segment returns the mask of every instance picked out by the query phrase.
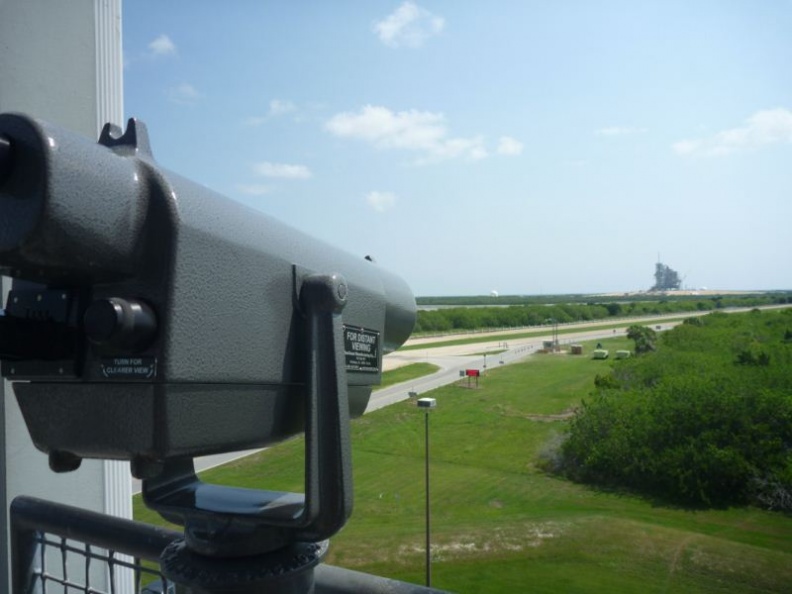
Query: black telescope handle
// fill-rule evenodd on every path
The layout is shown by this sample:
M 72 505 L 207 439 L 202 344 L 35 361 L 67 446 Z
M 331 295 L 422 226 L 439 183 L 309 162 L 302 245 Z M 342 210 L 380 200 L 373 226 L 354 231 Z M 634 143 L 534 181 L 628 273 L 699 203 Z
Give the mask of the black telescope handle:
M 158 476 L 143 480 L 144 503 L 171 521 L 185 526 L 185 538 L 188 548 L 200 554 L 215 557 L 234 557 L 267 552 L 298 542 L 315 543 L 327 539 L 343 527 L 352 511 L 352 480 L 348 393 L 345 369 L 341 313 L 346 302 L 347 284 L 340 275 L 311 275 L 304 279 L 300 295 L 301 308 L 306 318 L 307 372 L 305 414 L 305 495 L 300 494 L 238 488 L 206 484 L 196 477 L 192 458 L 166 460 Z
M 305 469 L 306 480 L 305 509 L 300 523 L 298 540 L 316 542 L 330 537 L 342 528 L 351 514 L 353 498 L 348 390 L 344 359 L 343 327 L 341 313 L 346 303 L 348 287 L 341 275 L 313 275 L 305 278 L 300 297 L 308 325 L 309 371 L 305 434 L 306 444 Z

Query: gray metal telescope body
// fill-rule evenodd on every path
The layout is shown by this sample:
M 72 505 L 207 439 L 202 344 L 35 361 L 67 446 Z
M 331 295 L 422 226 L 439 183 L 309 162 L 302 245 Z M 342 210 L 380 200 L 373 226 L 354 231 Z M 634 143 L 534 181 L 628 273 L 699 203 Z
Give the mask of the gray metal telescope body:
M 351 416 L 363 414 L 373 384 L 380 383 L 382 354 L 399 347 L 409 335 L 415 322 L 415 300 L 405 282 L 364 258 L 355 258 L 154 164 L 144 126 L 131 120 L 124 135 L 106 128 L 99 143 L 22 115 L 4 114 L 0 116 L 0 162 L 0 268 L 5 275 L 37 285 L 14 281 L 20 297 L 31 300 L 40 285 L 48 302 L 60 296 L 68 303 L 60 317 L 76 332 L 73 358 L 45 361 L 3 360 L 3 373 L 10 379 L 22 379 L 13 386 L 35 445 L 45 452 L 62 452 L 79 457 L 157 460 L 248 448 L 278 441 L 302 429 L 306 357 L 299 297 L 303 278 L 312 273 L 341 274 L 346 281 L 347 303 L 343 312 L 345 361 Z M 147 335 L 118 303 L 151 310 L 157 329 Z M 41 319 L 56 315 L 45 306 L 30 305 L 33 314 L 13 310 L 10 300 L 5 314 Z

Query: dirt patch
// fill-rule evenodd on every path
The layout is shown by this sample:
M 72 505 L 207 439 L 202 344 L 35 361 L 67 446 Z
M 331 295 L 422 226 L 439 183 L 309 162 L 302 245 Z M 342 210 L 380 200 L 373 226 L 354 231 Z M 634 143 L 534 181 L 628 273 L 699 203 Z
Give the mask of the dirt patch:
M 498 529 L 486 533 L 457 535 L 454 540 L 433 542 L 431 546 L 433 559 L 437 561 L 457 559 L 501 552 L 518 552 L 526 549 L 539 547 L 546 541 L 560 537 L 563 531 L 560 523 L 550 522 L 518 525 L 505 529 Z M 421 554 L 425 554 L 425 547 L 420 544 L 404 545 L 399 548 L 398 555 L 402 557 Z
M 548 414 L 544 415 L 536 414 L 528 414 L 523 416 L 527 419 L 538 422 L 552 422 L 569 420 L 577 414 L 578 409 L 576 407 L 557 414 Z
M 676 571 L 681 557 L 684 551 L 695 537 L 696 536 L 692 535 L 684 539 L 679 544 L 675 549 L 670 563 L 669 570 L 669 574 L 673 575 Z
M 520 418 L 536 422 L 553 422 L 569 420 L 577 414 L 579 407 L 573 407 L 559 413 L 551 414 L 547 414 L 525 413 L 499 404 L 495 406 L 495 412 L 503 416 L 516 418 Z

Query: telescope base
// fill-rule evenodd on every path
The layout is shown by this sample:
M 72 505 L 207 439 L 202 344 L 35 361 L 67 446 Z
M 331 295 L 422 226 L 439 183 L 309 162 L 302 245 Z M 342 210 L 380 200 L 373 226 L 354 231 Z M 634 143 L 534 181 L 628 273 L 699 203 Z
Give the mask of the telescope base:
M 295 543 L 282 549 L 263 554 L 246 557 L 208 557 L 195 553 L 188 548 L 184 540 L 177 540 L 164 549 L 160 559 L 161 569 L 168 580 L 177 584 L 177 594 L 260 594 L 264 592 L 276 592 L 284 594 L 303 594 L 314 591 L 314 569 L 328 551 L 328 541 L 317 543 Z

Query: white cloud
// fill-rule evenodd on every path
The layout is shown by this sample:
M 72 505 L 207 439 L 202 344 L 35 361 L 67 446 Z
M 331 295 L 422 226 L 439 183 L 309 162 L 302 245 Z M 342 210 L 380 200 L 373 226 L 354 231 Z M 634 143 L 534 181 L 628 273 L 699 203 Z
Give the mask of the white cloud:
M 621 136 L 644 133 L 648 130 L 645 128 L 641 128 L 618 126 L 612 126 L 595 130 L 595 135 L 602 136 L 607 136 L 611 137 L 616 136 Z
M 672 145 L 672 149 L 680 156 L 721 156 L 741 152 L 755 150 L 769 145 L 782 143 L 792 143 L 792 111 L 782 108 L 757 111 L 748 118 L 743 126 L 729 129 L 719 132 L 712 136 L 703 138 L 681 140 Z
M 447 134 L 443 115 L 429 112 L 410 111 L 394 112 L 387 108 L 367 105 L 357 113 L 347 112 L 336 114 L 327 122 L 326 127 L 329 131 L 338 136 L 362 139 L 370 142 L 381 148 L 399 148 L 415 150 L 427 150 L 437 145 Z
M 295 105 L 291 102 L 277 99 L 272 99 L 269 104 L 269 117 L 276 117 L 295 112 L 297 109 Z
M 480 137 L 475 138 L 469 149 L 469 155 L 468 155 L 471 160 L 479 160 L 488 157 L 488 153 L 482 145 L 483 141 Z
M 308 167 L 301 165 L 272 163 L 270 162 L 262 162 L 254 165 L 253 169 L 256 174 L 265 177 L 273 178 L 296 179 L 307 179 L 312 177 L 312 174 Z
M 691 155 L 697 151 L 702 145 L 701 141 L 689 140 L 683 140 L 678 142 L 677 142 L 672 145 L 673 150 L 678 154 L 684 156 Z
M 521 154 L 524 148 L 522 143 L 512 137 L 502 136 L 499 140 L 497 150 L 498 154 L 506 156 L 516 156 Z
M 149 43 L 148 47 L 152 56 L 159 56 L 176 55 L 176 46 L 172 40 L 166 34 L 162 34 Z
M 419 163 L 456 158 L 480 159 L 487 156 L 481 137 L 467 138 L 449 138 L 444 115 L 440 113 L 422 112 L 415 110 L 396 112 L 384 107 L 368 105 L 357 112 L 345 112 L 334 115 L 324 126 L 327 130 L 337 136 L 344 138 L 353 138 L 365 141 L 381 149 L 400 149 L 424 153 Z
M 295 113 L 299 110 L 293 102 L 276 99 L 272 99 L 269 103 L 267 115 L 263 116 L 252 116 L 243 121 L 246 126 L 255 127 L 261 126 L 271 119 L 283 116 L 291 113 Z
M 166 93 L 170 101 L 181 104 L 192 104 L 199 100 L 203 95 L 189 83 L 183 83 L 175 87 L 168 89 Z
M 379 212 L 383 212 L 392 208 L 393 208 L 397 200 L 396 195 L 390 192 L 371 191 L 366 196 L 366 201 L 373 209 Z
M 442 32 L 445 25 L 444 19 L 434 14 L 410 1 L 405 1 L 395 11 L 382 20 L 374 24 L 373 29 L 382 43 L 391 47 L 409 47 L 416 48 L 422 46 L 425 40 Z
M 271 188 L 267 186 L 258 184 L 238 184 L 236 187 L 241 193 L 253 196 L 259 196 L 267 194 L 271 191 Z
M 483 144 L 483 139 L 480 137 L 468 138 L 455 138 L 447 139 L 432 148 L 429 155 L 417 162 L 420 164 L 424 164 L 436 161 L 458 158 L 466 158 L 470 160 L 478 160 L 486 158 L 488 154 Z

